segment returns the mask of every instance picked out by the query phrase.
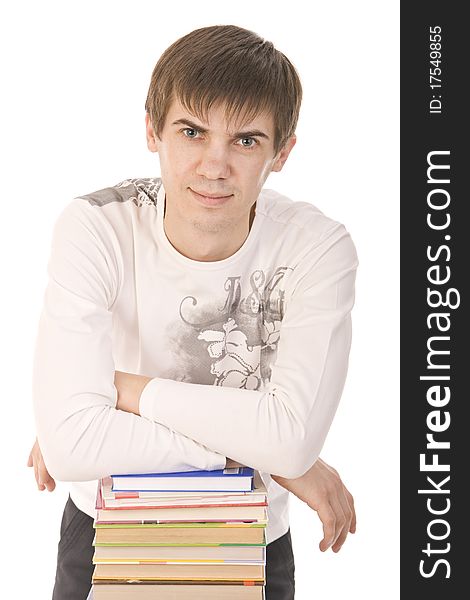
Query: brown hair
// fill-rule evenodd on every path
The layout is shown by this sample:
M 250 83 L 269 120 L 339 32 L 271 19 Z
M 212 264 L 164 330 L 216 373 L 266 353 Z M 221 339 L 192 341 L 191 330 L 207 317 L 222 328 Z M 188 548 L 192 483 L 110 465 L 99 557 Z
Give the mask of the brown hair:
M 160 136 L 169 107 L 174 98 L 178 98 L 186 110 L 206 121 L 208 111 L 213 105 L 224 104 L 227 120 L 251 120 L 264 111 L 273 115 L 275 128 L 274 149 L 275 155 L 295 132 L 302 98 L 302 89 L 299 77 L 294 67 L 284 54 L 277 50 L 271 42 L 265 40 L 253 32 L 233 25 L 221 25 L 197 29 L 180 38 L 165 50 L 154 68 L 145 105 L 156 135 Z

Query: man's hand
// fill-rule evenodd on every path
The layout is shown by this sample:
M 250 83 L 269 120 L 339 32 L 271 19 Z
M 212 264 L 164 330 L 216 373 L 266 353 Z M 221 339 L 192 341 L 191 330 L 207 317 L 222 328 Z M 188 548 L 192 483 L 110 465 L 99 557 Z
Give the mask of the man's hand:
M 114 384 L 118 393 L 116 409 L 140 415 L 139 408 L 139 403 L 141 394 L 145 386 L 153 378 L 140 375 L 118 371 L 115 371 Z
M 30 453 L 27 464 L 28 467 L 34 467 L 34 473 L 38 488 L 41 492 L 46 489 L 51 492 L 55 489 L 56 485 L 55 480 L 50 475 L 46 468 L 38 442 L 37 437 Z
M 309 507 L 316 511 L 323 525 L 324 536 L 319 545 L 321 551 L 326 551 L 330 546 L 335 553 L 339 551 L 346 539 L 348 533 L 355 533 L 356 527 L 356 516 L 353 497 L 344 485 L 335 469 L 325 463 L 322 459 L 318 458 L 311 468 L 301 477 L 294 479 L 287 479 L 274 475 L 270 475 L 277 483 L 291 492 L 303 501 L 307 503 Z
M 226 464 L 225 468 L 227 469 L 230 468 L 234 468 L 243 467 L 244 465 L 232 459 L 227 457 L 226 460 Z

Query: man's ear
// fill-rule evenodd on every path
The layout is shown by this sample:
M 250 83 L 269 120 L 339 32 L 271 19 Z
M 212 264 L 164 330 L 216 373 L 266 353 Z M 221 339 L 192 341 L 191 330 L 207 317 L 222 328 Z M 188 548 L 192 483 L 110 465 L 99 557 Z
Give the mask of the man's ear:
M 156 135 L 149 115 L 147 111 L 145 117 L 146 130 L 147 148 L 152 152 L 157 152 L 158 150 L 156 139 Z
M 287 141 L 283 147 L 279 152 L 274 161 L 271 171 L 276 172 L 282 171 L 281 170 L 297 140 L 295 133 Z

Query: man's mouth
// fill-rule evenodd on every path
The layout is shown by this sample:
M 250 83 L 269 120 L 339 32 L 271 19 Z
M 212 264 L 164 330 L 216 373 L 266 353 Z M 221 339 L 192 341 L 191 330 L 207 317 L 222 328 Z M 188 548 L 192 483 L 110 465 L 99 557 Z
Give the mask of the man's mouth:
M 216 206 L 224 203 L 234 194 L 217 194 L 211 193 L 204 191 L 196 191 L 191 188 L 188 188 L 196 199 L 203 204 L 207 206 Z

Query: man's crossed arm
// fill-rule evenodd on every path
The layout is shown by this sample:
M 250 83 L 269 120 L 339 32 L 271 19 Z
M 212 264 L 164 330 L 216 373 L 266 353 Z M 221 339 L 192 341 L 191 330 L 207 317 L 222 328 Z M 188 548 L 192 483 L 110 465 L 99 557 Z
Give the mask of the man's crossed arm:
M 277 483 L 292 493 L 316 511 L 323 525 L 323 538 L 319 545 L 321 551 L 325 551 L 331 547 L 334 552 L 338 552 L 344 543 L 348 534 L 356 531 L 356 516 L 353 497 L 344 485 L 337 471 L 319 458 L 301 477 L 289 479 L 274 474 L 270 475 Z M 114 382 L 118 393 L 116 409 L 139 415 L 139 402 L 142 391 L 151 378 L 149 377 L 116 371 Z M 53 491 L 56 483 L 49 473 L 45 464 L 37 440 L 29 455 L 28 466 L 33 467 L 37 484 L 40 491 L 47 489 Z M 240 464 L 227 457 L 227 466 L 236 466 Z

